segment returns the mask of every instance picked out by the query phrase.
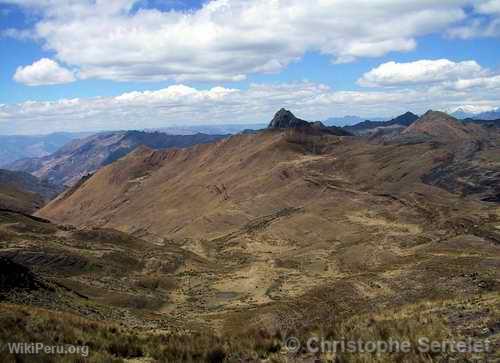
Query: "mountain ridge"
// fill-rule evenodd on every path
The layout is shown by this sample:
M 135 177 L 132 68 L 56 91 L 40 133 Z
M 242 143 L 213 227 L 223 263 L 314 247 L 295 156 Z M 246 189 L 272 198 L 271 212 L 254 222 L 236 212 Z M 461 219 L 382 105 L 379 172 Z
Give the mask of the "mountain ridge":
M 420 117 L 408 111 L 407 112 L 392 119 L 387 121 L 374 121 L 366 120 L 357 124 L 343 127 L 344 129 L 350 132 L 357 134 L 362 134 L 368 131 L 373 130 L 393 127 L 394 126 L 399 128 L 409 126 Z
M 45 157 L 20 160 L 7 166 L 9 170 L 25 171 L 54 183 L 72 186 L 81 178 L 94 172 L 101 167 L 109 164 L 126 155 L 140 145 L 145 145 L 155 148 L 184 147 L 199 143 L 208 143 L 228 136 L 226 135 L 208 135 L 204 134 L 184 135 L 173 135 L 157 132 L 132 131 L 124 131 L 100 133 L 81 140 L 70 142 L 51 155 Z
M 475 124 L 468 124 L 464 123 L 444 112 L 429 110 L 402 132 L 403 135 L 419 134 L 423 134 L 442 139 L 453 140 L 469 140 L 476 137 L 480 137 L 481 134 L 484 134 L 484 129 Z
M 301 132 L 303 127 L 315 129 L 311 123 L 304 124 L 303 120 L 292 118 L 293 114 L 286 112 L 285 119 L 279 118 L 285 113 L 279 112 L 278 123 L 271 121 L 270 126 L 280 125 L 286 127 L 253 134 L 240 134 L 218 142 L 179 150 L 154 151 L 148 148 L 141 147 L 123 159 L 100 170 L 83 184 L 81 188 L 64 201 L 56 200 L 44 208 L 40 213 L 41 217 L 52 218 L 61 223 L 80 223 L 82 205 L 87 204 L 86 199 L 99 195 L 99 189 L 107 191 L 97 199 L 109 204 L 111 216 L 98 203 L 95 210 L 91 209 L 85 212 L 89 219 L 82 223 L 92 222 L 101 227 L 111 223 L 110 227 L 119 229 L 123 225 L 139 224 L 135 215 L 127 215 L 129 211 L 143 210 L 142 216 L 149 225 L 156 217 L 143 208 L 146 202 L 157 206 L 152 210 L 159 211 L 166 206 L 181 203 L 177 197 L 170 201 L 170 196 L 185 195 L 194 203 L 201 195 L 192 195 L 199 187 L 189 187 L 186 183 L 204 184 L 203 180 L 208 179 L 214 182 L 206 189 L 215 193 L 211 198 L 209 193 L 200 205 L 215 203 L 212 209 L 217 211 L 217 205 L 233 194 L 244 196 L 255 192 L 260 188 L 269 189 L 272 184 L 278 191 L 280 186 L 271 170 L 291 159 L 300 159 L 322 161 L 335 160 L 329 153 L 334 149 L 345 150 L 351 145 L 364 146 L 365 141 L 355 138 L 350 141 L 339 136 L 326 134 L 305 134 Z M 405 129 L 400 137 L 393 138 L 391 142 L 374 143 L 380 151 L 391 148 L 402 143 L 408 150 L 426 145 L 433 150 L 433 139 L 423 139 L 414 144 L 406 142 L 409 136 L 425 135 L 442 141 L 444 149 L 451 153 L 463 154 L 466 150 L 476 153 L 474 140 L 488 137 L 487 133 L 481 126 L 464 124 L 444 113 L 429 111 Z M 202 212 L 197 206 L 182 214 L 177 208 L 175 214 L 168 214 L 170 222 L 151 232 L 155 235 L 169 236 L 168 228 L 177 229 L 171 223 L 183 224 L 181 220 L 192 220 L 191 210 Z M 418 166 L 418 172 L 407 170 L 407 175 L 413 175 L 413 183 L 417 183 L 428 174 L 433 173 L 433 166 Z M 293 172 L 285 171 L 284 175 L 297 177 L 305 172 L 292 167 Z M 115 205 L 121 199 L 126 200 L 127 208 L 117 210 Z M 424 161 L 432 165 L 442 158 L 440 152 L 432 151 L 437 161 L 431 160 Z M 362 176 L 360 185 L 376 183 L 377 178 L 366 179 Z M 139 199 L 133 196 L 140 190 L 152 196 L 146 199 L 143 193 Z M 481 183 L 490 183 L 488 176 L 480 176 Z M 424 163 L 415 156 L 410 156 L 415 164 Z M 349 163 L 349 156 L 343 153 L 345 165 Z M 174 189 L 165 194 L 167 184 Z M 388 181 L 395 176 L 382 174 Z M 472 141 L 465 149 L 461 143 Z M 116 213 L 124 213 L 122 222 Z M 242 210 L 240 217 L 251 212 Z M 486 188 L 478 189 L 484 192 L 492 190 Z M 339 156 L 336 163 L 343 165 Z M 383 179 L 380 183 L 391 185 Z M 204 230 L 204 234 L 209 235 L 209 230 Z M 190 230 L 184 227 L 178 231 Z M 235 175 L 231 170 L 239 170 Z M 135 233 L 127 228 L 127 233 Z M 205 218 L 201 214 L 196 218 Z M 256 180 L 252 185 L 249 180 Z M 163 180 L 168 182 L 163 186 Z M 244 186 L 250 189 L 244 191 Z M 221 227 L 219 223 L 213 225 Z
M 323 121 L 325 125 L 332 126 L 344 127 L 351 126 L 364 121 L 369 120 L 376 122 L 381 122 L 386 121 L 390 119 L 389 117 L 362 117 L 355 115 L 347 115 L 340 117 L 329 117 Z

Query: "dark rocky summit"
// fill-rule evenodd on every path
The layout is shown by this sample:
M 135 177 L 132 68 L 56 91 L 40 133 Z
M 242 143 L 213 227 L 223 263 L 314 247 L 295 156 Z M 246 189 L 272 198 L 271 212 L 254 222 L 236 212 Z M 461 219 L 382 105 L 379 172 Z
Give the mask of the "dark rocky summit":
M 299 129 L 304 131 L 326 133 L 339 136 L 351 136 L 351 134 L 341 128 L 332 126 L 333 127 L 326 127 L 323 123 L 319 121 L 313 122 L 309 122 L 298 118 L 290 111 L 282 108 L 275 114 L 273 118 L 269 124 L 268 129 Z
M 275 114 L 268 127 L 268 128 L 273 129 L 296 128 L 310 127 L 310 123 L 304 120 L 298 118 L 290 111 L 282 108 Z

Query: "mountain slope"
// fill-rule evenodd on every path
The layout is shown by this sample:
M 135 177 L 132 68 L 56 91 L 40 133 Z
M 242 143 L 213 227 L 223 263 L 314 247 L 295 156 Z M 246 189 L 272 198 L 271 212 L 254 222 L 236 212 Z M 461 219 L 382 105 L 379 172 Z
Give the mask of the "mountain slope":
M 187 147 L 195 144 L 211 142 L 226 137 L 222 135 L 207 135 L 203 134 L 187 135 L 171 135 L 155 132 L 124 131 L 120 132 L 101 133 L 81 140 L 74 141 L 64 146 L 55 153 L 45 157 L 20 160 L 7 166 L 8 169 L 28 172 L 38 177 L 48 180 L 53 183 L 62 184 L 70 186 L 76 183 L 79 179 L 116 160 L 126 155 L 140 145 L 145 145 L 155 149 L 175 147 Z
M 241 191 L 250 186 L 253 191 L 260 186 L 270 188 L 272 182 L 267 174 L 261 178 L 257 173 L 269 168 L 279 160 L 286 160 L 288 154 L 293 155 L 293 151 L 281 148 L 282 134 L 267 133 L 252 135 L 239 135 L 208 145 L 199 145 L 188 149 L 156 151 L 142 146 L 126 157 L 100 170 L 68 197 L 62 197 L 43 212 L 44 215 L 58 214 L 57 210 L 64 210 L 65 217 L 54 219 L 71 221 L 75 217 L 73 213 L 81 208 L 75 206 L 71 211 L 65 207 L 78 201 L 84 201 L 91 194 L 102 202 L 82 211 L 86 216 L 97 222 L 102 216 L 107 219 L 111 210 L 116 208 L 115 201 L 119 204 L 126 203 L 127 207 L 115 212 L 122 214 L 117 220 L 123 219 L 123 226 L 143 225 L 148 220 L 156 226 L 154 233 L 161 235 L 164 233 L 156 228 L 175 229 L 177 223 L 200 218 L 211 209 L 210 214 L 216 213 L 219 203 L 224 203 L 226 185 L 231 180 L 231 186 L 238 185 Z M 174 206 L 178 204 L 182 209 L 175 208 L 166 210 L 164 214 L 155 208 L 157 204 Z M 243 198 L 249 193 L 240 194 L 237 190 L 233 192 Z M 138 207 L 142 212 L 138 214 L 132 211 Z M 215 230 L 219 227 L 214 222 L 211 228 Z M 168 223 L 159 223 L 164 219 L 168 219 Z M 169 180 L 168 184 L 164 184 L 163 180 Z M 91 216 L 102 208 L 101 212 Z M 126 202 L 129 197 L 133 199 Z
M 110 229 L 80 229 L 55 225 L 43 220 L 0 210 L 0 327 L 0 342 L 21 341 L 27 337 L 46 344 L 84 342 L 96 361 L 139 361 L 176 362 L 187 361 L 220 362 L 222 357 L 242 357 L 251 362 L 257 353 L 278 361 L 310 362 L 310 356 L 287 352 L 281 340 L 293 334 L 304 341 L 320 329 L 350 340 L 384 341 L 388 335 L 395 341 L 411 340 L 425 335 L 437 340 L 484 338 L 486 326 L 489 341 L 495 348 L 500 342 L 496 329 L 500 296 L 498 290 L 499 247 L 488 240 L 458 231 L 453 235 L 441 234 L 441 240 L 421 240 L 408 247 L 408 233 L 399 224 L 380 225 L 385 220 L 352 218 L 355 223 L 367 223 L 358 233 L 374 238 L 370 244 L 358 239 L 348 243 L 333 238 L 325 243 L 316 243 L 313 236 L 300 246 L 294 241 L 267 239 L 260 231 L 297 213 L 290 210 L 258 221 L 250 226 L 253 230 L 245 244 L 246 255 L 239 250 L 238 236 L 220 242 L 212 241 L 206 246 L 213 256 L 201 257 L 202 245 L 198 253 L 189 252 L 189 244 L 179 245 L 174 240 L 164 244 L 153 244 Z M 403 356 L 405 361 L 420 362 L 421 355 L 412 351 Z M 376 361 L 396 362 L 393 355 L 382 353 Z M 0 350 L 0 360 L 8 362 L 12 360 L 8 352 Z M 65 356 L 55 362 L 82 360 L 76 356 Z M 492 352 L 478 353 L 477 357 L 495 357 L 496 347 Z M 397 245 L 389 239 L 404 240 Z M 259 256 L 256 262 L 249 256 Z
M 0 169 L 0 209 L 7 209 L 27 213 L 32 213 L 58 194 L 62 192 L 62 188 L 40 180 L 29 173 L 23 172 L 17 172 Z
M 54 134 L 35 136 L 13 135 L 0 135 L 0 167 L 24 158 L 43 157 L 51 154 L 70 141 L 76 139 L 88 136 L 88 134 L 72 133 L 54 133 Z
M 457 182 L 449 185 L 451 192 L 486 193 L 494 193 L 496 162 L 493 156 L 498 146 L 498 132 L 488 136 L 488 132 L 477 125 L 464 125 L 444 113 L 428 112 L 404 131 L 404 135 L 389 142 L 373 143 L 358 139 L 350 139 L 324 133 L 303 134 L 299 129 L 275 129 L 272 122 L 268 131 L 254 134 L 238 135 L 215 143 L 179 150 L 156 151 L 142 147 L 126 157 L 102 169 L 69 194 L 60 197 L 42 210 L 41 215 L 59 222 L 80 225 L 110 226 L 131 233 L 156 236 L 162 238 L 204 236 L 212 237 L 239 227 L 259 216 L 270 215 L 277 210 L 324 202 L 311 185 L 319 187 L 332 187 L 336 185 L 339 190 L 362 190 L 368 188 L 381 191 L 423 188 L 422 179 L 435 174 L 436 167 L 454 165 L 454 172 L 450 174 Z M 473 168 L 480 176 L 476 189 L 467 188 L 462 175 Z M 416 142 L 408 142 L 408 138 L 421 135 L 433 137 Z M 355 156 L 363 151 L 369 155 L 363 158 Z M 437 148 L 434 139 L 442 141 L 442 145 Z M 317 182 L 317 174 L 322 175 Z
M 422 134 L 449 141 L 454 140 L 460 140 L 464 141 L 485 136 L 486 133 L 484 129 L 477 125 L 473 124 L 464 124 L 453 117 L 445 113 L 437 111 L 428 111 L 402 132 L 406 135 L 417 134 Z

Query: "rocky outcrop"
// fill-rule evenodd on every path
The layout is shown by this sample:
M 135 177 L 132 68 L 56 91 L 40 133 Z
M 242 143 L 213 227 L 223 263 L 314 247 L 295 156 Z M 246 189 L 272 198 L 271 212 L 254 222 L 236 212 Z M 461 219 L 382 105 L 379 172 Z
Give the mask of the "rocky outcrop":
M 282 108 L 275 114 L 268 127 L 270 129 L 298 128 L 309 127 L 310 123 L 301 119 L 297 118 L 291 111 Z
M 316 133 L 318 132 L 322 133 L 326 133 L 339 136 L 350 136 L 351 134 L 341 128 L 337 127 L 329 127 L 325 126 L 322 122 L 318 121 L 314 122 L 309 122 L 298 118 L 290 111 L 282 108 L 275 114 L 273 118 L 269 124 L 268 129 L 298 129 L 302 130 Z

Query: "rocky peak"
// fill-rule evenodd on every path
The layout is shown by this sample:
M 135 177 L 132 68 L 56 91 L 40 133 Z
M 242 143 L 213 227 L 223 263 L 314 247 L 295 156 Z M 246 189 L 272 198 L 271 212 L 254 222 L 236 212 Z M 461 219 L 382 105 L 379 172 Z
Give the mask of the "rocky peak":
M 290 111 L 282 108 L 275 114 L 268 127 L 268 128 L 273 129 L 296 128 L 306 127 L 309 126 L 309 122 L 302 120 L 298 118 Z

